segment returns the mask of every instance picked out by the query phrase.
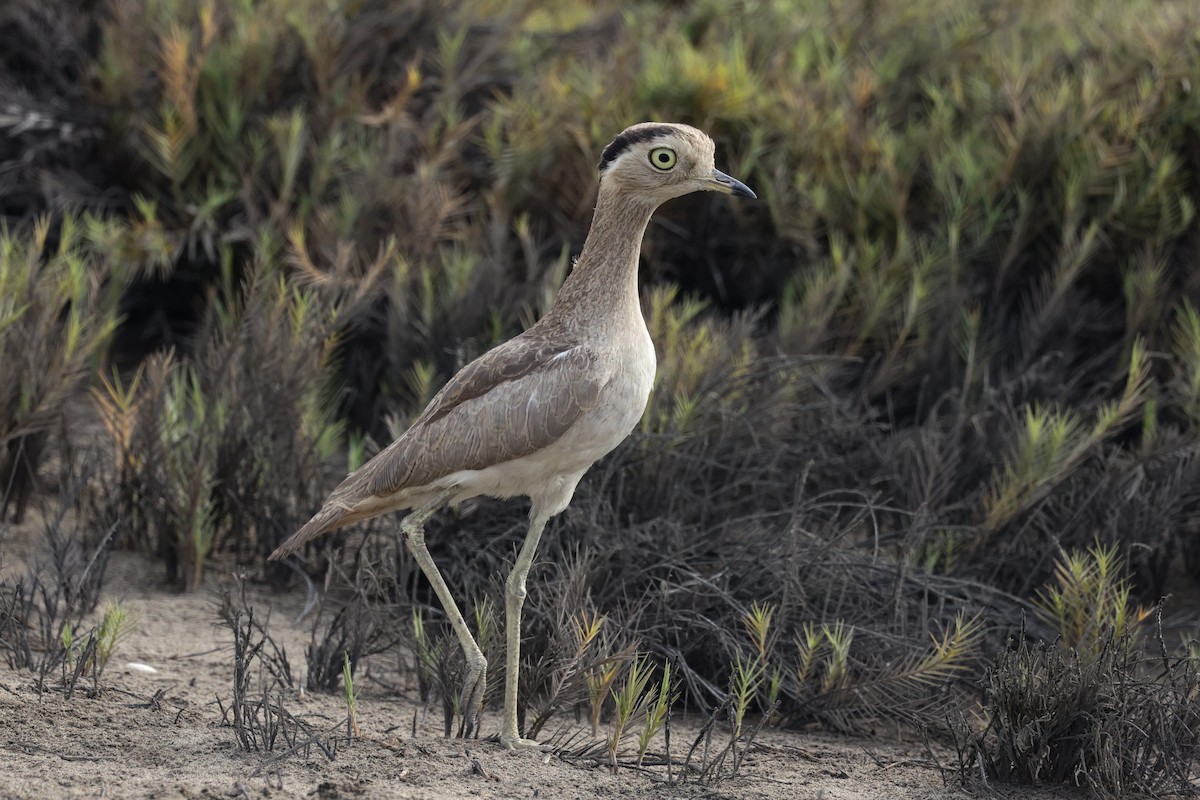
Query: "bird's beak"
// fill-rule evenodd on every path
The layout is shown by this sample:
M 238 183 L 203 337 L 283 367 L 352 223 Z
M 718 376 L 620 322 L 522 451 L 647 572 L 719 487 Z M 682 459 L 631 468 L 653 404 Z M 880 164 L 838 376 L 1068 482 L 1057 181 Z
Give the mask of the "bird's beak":
M 740 181 L 718 170 L 714 169 L 711 177 L 709 180 L 709 186 L 712 190 L 728 194 L 756 199 L 756 195 L 750 188 Z

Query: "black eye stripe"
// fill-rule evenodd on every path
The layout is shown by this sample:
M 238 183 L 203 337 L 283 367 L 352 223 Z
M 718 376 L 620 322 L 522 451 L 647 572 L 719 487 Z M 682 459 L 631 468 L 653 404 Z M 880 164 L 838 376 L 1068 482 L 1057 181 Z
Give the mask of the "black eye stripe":
M 651 125 L 631 130 L 627 130 L 616 137 L 604 150 L 598 167 L 601 172 L 620 155 L 634 144 L 651 141 L 657 138 L 672 135 L 675 131 L 671 126 L 663 125 Z

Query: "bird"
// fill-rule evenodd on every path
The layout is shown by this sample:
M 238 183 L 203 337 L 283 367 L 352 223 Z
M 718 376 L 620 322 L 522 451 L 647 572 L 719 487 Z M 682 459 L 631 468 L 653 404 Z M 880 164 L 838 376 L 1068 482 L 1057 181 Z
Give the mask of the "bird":
M 581 252 L 549 310 L 533 326 L 468 363 L 446 383 L 408 429 L 336 487 L 317 513 L 268 557 L 274 561 L 296 552 L 315 537 L 346 525 L 394 511 L 408 510 L 399 527 L 406 545 L 431 585 L 461 645 L 466 665 L 461 701 L 465 733 L 478 735 L 488 664 L 425 544 L 424 525 L 440 508 L 482 495 L 503 499 L 526 495 L 531 501 L 528 529 L 505 585 L 506 661 L 503 718 L 498 742 L 507 749 L 541 748 L 536 741 L 522 738 L 516 722 L 521 620 L 527 577 L 547 521 L 567 508 L 584 473 L 630 434 L 646 409 L 656 373 L 656 353 L 642 313 L 638 287 L 638 267 L 642 241 L 652 215 L 663 202 L 692 192 L 711 191 L 755 199 L 749 186 L 716 169 L 714 140 L 699 129 L 680 123 L 644 122 L 623 130 L 602 150 L 593 220 Z

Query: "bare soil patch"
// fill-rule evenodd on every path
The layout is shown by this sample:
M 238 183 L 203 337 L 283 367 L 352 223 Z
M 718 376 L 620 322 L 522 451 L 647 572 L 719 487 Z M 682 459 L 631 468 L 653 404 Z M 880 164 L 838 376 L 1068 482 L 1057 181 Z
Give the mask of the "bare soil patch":
M 30 675 L 0 667 L 0 795 L 7 797 L 164 797 L 487 798 L 782 798 L 925 798 L 941 800 L 972 796 L 944 778 L 936 762 L 950 766 L 953 753 L 927 750 L 920 741 L 902 734 L 856 739 L 825 734 L 763 730 L 737 777 L 708 787 L 690 783 L 667 785 L 665 768 L 623 769 L 614 776 L 605 765 L 578 765 L 543 754 L 503 751 L 493 743 L 442 738 L 439 713 L 424 714 L 413 690 L 398 697 L 373 676 L 389 673 L 388 664 L 372 664 L 356 682 L 362 689 L 358 704 L 361 738 L 353 742 L 339 741 L 332 761 L 314 747 L 267 764 L 275 754 L 240 753 L 232 728 L 222 725 L 218 696 L 227 705 L 232 693 L 232 640 L 216 613 L 221 577 L 213 578 L 205 591 L 176 595 L 160 588 L 160 564 L 140 555 L 116 553 L 105 586 L 105 596 L 127 602 L 137 614 L 137 627 L 121 644 L 102 679 L 103 693 L 97 698 L 46 693 L 39 698 Z M 285 646 L 294 668 L 302 669 L 307 626 L 294 621 L 305 600 L 300 592 L 277 594 L 253 588 L 249 598 L 258 615 L 270 611 L 271 632 Z M 346 715 L 340 697 L 311 695 L 293 698 L 287 708 L 316 727 L 331 727 Z M 680 760 L 699 727 L 694 717 L 673 723 L 673 757 Z M 1009 796 L 1048 798 L 1070 794 L 1019 789 Z M 159 670 L 151 676 L 125 666 L 133 661 Z M 493 733 L 500 718 L 494 714 L 484 722 L 483 736 Z M 16 567 L 9 549 L 6 572 Z

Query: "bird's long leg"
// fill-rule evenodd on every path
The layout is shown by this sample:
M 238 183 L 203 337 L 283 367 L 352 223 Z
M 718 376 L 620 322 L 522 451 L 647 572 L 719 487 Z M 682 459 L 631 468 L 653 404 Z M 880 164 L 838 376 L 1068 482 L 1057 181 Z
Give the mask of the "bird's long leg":
M 486 684 L 487 661 L 469 629 L 456 603 L 429 552 L 424 541 L 424 526 L 428 518 L 453 496 L 454 492 L 447 492 L 428 504 L 413 510 L 401 523 L 400 527 L 408 547 L 436 594 L 461 644 L 466 662 L 466 673 L 460 705 L 464 718 L 463 736 L 469 736 L 477 730 Z
M 510 749 L 521 747 L 540 747 L 536 741 L 521 738 L 517 725 L 517 699 L 520 658 L 521 614 L 526 592 L 526 579 L 547 519 L 535 510 L 531 512 L 529 529 L 506 584 L 506 614 L 507 646 L 505 680 L 504 718 L 500 738 L 501 744 Z

